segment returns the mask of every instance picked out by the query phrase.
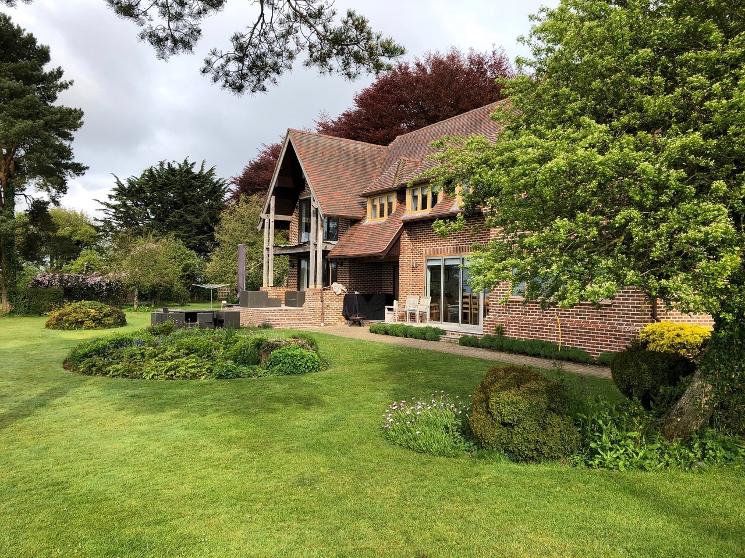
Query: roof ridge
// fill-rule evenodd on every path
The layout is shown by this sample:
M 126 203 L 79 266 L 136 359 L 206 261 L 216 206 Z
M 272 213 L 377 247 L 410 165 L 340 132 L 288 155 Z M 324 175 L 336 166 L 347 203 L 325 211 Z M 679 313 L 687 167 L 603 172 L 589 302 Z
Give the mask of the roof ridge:
M 395 138 L 389 145 L 391 145 L 400 138 L 416 133 L 431 127 L 437 126 L 441 124 L 460 117 L 485 108 L 493 105 L 497 105 L 502 104 L 508 100 L 506 99 L 500 99 L 500 100 L 478 107 L 433 123 L 400 135 Z
M 356 143 L 370 147 L 373 147 L 383 149 L 387 149 L 387 146 L 383 146 L 378 144 L 357 140 L 324 134 L 317 132 L 312 132 L 298 129 L 294 128 L 288 128 L 289 131 L 301 133 L 302 134 L 319 136 L 347 142 L 351 142 Z

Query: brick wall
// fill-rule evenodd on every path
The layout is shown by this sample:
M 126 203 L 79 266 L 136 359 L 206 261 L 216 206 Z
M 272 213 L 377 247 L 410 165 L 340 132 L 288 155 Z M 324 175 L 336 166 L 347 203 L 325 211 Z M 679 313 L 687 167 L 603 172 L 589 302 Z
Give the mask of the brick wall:
M 255 326 L 266 323 L 278 328 L 298 328 L 327 325 L 336 325 L 345 322 L 341 314 L 344 295 L 336 295 L 328 289 L 306 289 L 305 294 L 305 302 L 302 307 L 258 308 L 240 308 L 241 320 L 241 326 Z M 261 289 L 270 291 L 270 296 L 278 298 L 280 288 L 274 287 Z
M 639 291 L 628 289 L 621 292 L 612 300 L 599 305 L 581 304 L 569 309 L 552 307 L 545 309 L 535 302 L 525 303 L 521 297 L 507 297 L 509 288 L 506 283 L 490 293 L 487 300 L 488 312 L 484 320 L 484 333 L 493 333 L 497 325 L 501 325 L 508 336 L 525 339 L 542 339 L 582 348 L 594 355 L 607 351 L 617 351 L 625 348 L 641 328 L 654 321 L 652 305 L 649 299 Z M 424 295 L 425 289 L 426 257 L 469 254 L 473 245 L 484 243 L 494 236 L 494 232 L 484 228 L 478 220 L 472 219 L 462 232 L 443 238 L 433 233 L 431 220 L 406 224 L 401 237 L 399 300 L 404 299 L 406 295 Z M 711 318 L 706 315 L 688 315 L 673 311 L 667 311 L 658 304 L 657 319 L 694 323 L 711 324 Z
M 337 261 L 337 281 L 346 287 L 350 291 L 356 291 L 364 293 L 379 293 L 394 294 L 394 269 L 398 262 L 361 261 L 356 259 L 342 259 Z
M 464 255 L 470 253 L 471 248 L 474 244 L 487 242 L 490 237 L 490 231 L 484 227 L 482 222 L 475 219 L 469 219 L 463 231 L 444 237 L 435 234 L 432 228 L 432 221 L 419 221 L 406 224 L 400 238 L 399 273 L 399 299 L 404 299 L 408 295 L 422 296 L 425 291 L 426 258 L 445 255 Z

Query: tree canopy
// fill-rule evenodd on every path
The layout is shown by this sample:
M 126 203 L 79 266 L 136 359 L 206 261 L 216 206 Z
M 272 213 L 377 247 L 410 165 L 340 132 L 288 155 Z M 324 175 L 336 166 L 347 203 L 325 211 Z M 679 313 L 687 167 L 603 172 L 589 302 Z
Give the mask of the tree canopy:
M 338 73 L 352 80 L 364 72 L 378 73 L 390 68 L 390 61 L 404 54 L 404 49 L 391 38 L 373 30 L 367 18 L 350 9 L 340 16 L 331 0 L 248 0 L 256 9 L 255 18 L 244 28 L 231 35 L 229 50 L 212 49 L 204 61 L 201 71 L 223 87 L 235 93 L 254 93 L 266 91 L 269 85 L 274 85 L 282 74 L 291 70 L 299 55 L 305 53 L 304 66 L 317 68 L 321 73 Z M 116 14 L 135 23 L 141 28 L 139 38 L 153 46 L 159 58 L 166 59 L 173 55 L 192 52 L 200 38 L 205 20 L 222 10 L 229 0 L 105 0 Z M 18 0 L 0 0 L 4 5 L 15 6 Z
M 50 269 L 58 270 L 78 257 L 82 251 L 95 245 L 98 239 L 98 232 L 90 218 L 83 212 L 57 207 L 48 208 L 46 203 L 33 205 L 29 210 L 17 216 L 17 224 L 16 235 L 19 254 L 27 261 L 42 265 L 48 265 Z
M 400 63 L 390 71 L 383 74 L 355 96 L 353 107 L 335 118 L 321 117 L 317 125 L 319 133 L 378 144 L 386 145 L 398 136 L 503 98 L 503 86 L 495 80 L 511 76 L 513 72 L 507 56 L 501 51 L 463 53 L 452 49 L 446 53 L 429 53 L 423 58 Z M 282 144 L 276 143 L 263 146 L 256 157 L 245 167 L 241 175 L 233 179 L 233 199 L 267 190 Z
M 262 284 L 263 242 L 263 232 L 257 229 L 263 207 L 263 197 L 257 196 L 243 196 L 235 203 L 227 207 L 223 212 L 216 230 L 216 246 L 209 259 L 205 271 L 208 280 L 218 283 L 227 283 L 235 287 L 237 279 L 237 244 L 246 244 L 246 290 L 257 290 Z M 287 259 L 278 256 L 275 261 L 275 284 L 281 284 L 287 272 Z M 278 231 L 278 237 L 284 233 Z
M 115 185 L 106 202 L 99 202 L 104 208 L 103 229 L 110 237 L 124 232 L 137 236 L 153 233 L 160 236 L 172 235 L 203 257 L 210 252 L 214 243 L 214 232 L 224 205 L 227 188 L 226 182 L 216 176 L 215 167 L 207 168 L 203 161 L 198 169 L 195 163 L 186 159 L 182 162 L 162 162 L 143 171 L 140 176 L 129 177 L 124 182 L 115 176 Z
M 18 267 L 15 240 L 15 214 L 17 197 L 30 198 L 30 193 L 36 192 L 55 200 L 66 191 L 68 178 L 83 174 L 87 168 L 75 161 L 71 144 L 74 132 L 82 126 L 82 110 L 62 106 L 57 102 L 59 94 L 69 88 L 72 82 L 63 80 L 62 68 L 46 68 L 50 61 L 49 47 L 38 44 L 35 37 L 14 24 L 7 15 L 0 13 L 0 127 L 0 309 L 7 311 L 11 304 L 10 296 L 15 274 Z
M 704 311 L 714 315 L 719 329 L 743 320 L 745 301 L 743 258 L 745 241 L 745 12 L 740 2 L 717 0 L 562 0 L 558 8 L 541 11 L 527 40 L 533 56 L 522 62 L 529 71 L 506 84 L 510 101 L 496 115 L 505 128 L 495 144 L 480 137 L 446 143 L 433 178 L 447 189 L 466 183 L 466 207 L 485 209 L 489 225 L 501 230 L 501 236 L 475 256 L 471 271 L 480 285 L 490 286 L 501 281 L 528 282 L 526 297 L 564 305 L 607 299 L 626 287 L 635 287 L 685 311 Z M 677 417 L 685 429 L 695 423 Z
M 203 262 L 194 252 L 186 247 L 183 242 L 171 236 L 159 238 L 151 234 L 140 237 L 125 237 L 117 242 L 115 253 L 114 267 L 125 283 L 133 291 L 135 308 L 142 297 L 148 297 L 155 303 L 165 300 L 182 302 L 188 300 L 190 286 L 201 279 Z

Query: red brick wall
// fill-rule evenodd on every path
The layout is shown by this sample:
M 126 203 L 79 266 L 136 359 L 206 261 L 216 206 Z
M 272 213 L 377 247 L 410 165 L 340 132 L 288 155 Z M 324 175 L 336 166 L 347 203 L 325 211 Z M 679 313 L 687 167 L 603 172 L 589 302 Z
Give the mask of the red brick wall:
M 470 219 L 463 231 L 444 237 L 435 234 L 432 228 L 432 221 L 419 221 L 405 224 L 400 239 L 399 272 L 399 299 L 404 299 L 408 295 L 423 295 L 425 291 L 426 258 L 444 255 L 461 255 L 468 254 L 471 250 L 472 245 L 486 242 L 490 237 L 490 232 L 482 226 L 481 222 L 475 219 Z
M 641 292 L 629 289 L 623 291 L 611 301 L 595 306 L 591 304 L 581 304 L 569 309 L 552 307 L 544 309 L 536 302 L 526 303 L 519 297 L 511 297 L 506 300 L 508 286 L 504 285 L 491 292 L 488 298 L 488 313 L 484 321 L 484 333 L 493 333 L 497 325 L 501 325 L 508 336 L 525 339 L 542 339 L 582 348 L 594 355 L 607 351 L 616 351 L 624 349 L 644 325 L 653 322 L 652 304 Z M 462 232 L 443 238 L 433 233 L 431 220 L 406 224 L 401 237 L 399 300 L 404 299 L 406 295 L 423 295 L 425 291 L 425 258 L 443 255 L 464 255 L 470 253 L 472 245 L 486 242 L 495 233 L 482 228 L 476 219 L 470 221 Z M 704 315 L 689 316 L 673 311 L 666 311 L 658 304 L 658 319 L 685 322 L 711 324 L 711 317 Z
M 278 328 L 299 328 L 344 323 L 344 319 L 341 315 L 344 295 L 336 295 L 328 289 L 306 289 L 305 294 L 305 304 L 301 307 L 261 308 L 240 308 L 241 320 L 241 326 L 255 326 L 266 323 Z M 261 289 L 269 291 L 271 297 L 279 298 L 284 289 L 274 287 Z
M 346 287 L 348 291 L 356 291 L 364 293 L 380 293 L 393 294 L 394 290 L 393 281 L 396 262 L 361 261 L 356 259 L 338 259 L 337 281 Z

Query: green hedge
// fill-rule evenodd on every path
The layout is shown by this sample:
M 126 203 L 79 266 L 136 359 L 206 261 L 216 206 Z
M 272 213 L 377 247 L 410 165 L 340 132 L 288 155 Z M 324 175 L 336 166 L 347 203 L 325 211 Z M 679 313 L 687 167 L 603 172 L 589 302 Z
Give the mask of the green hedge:
M 377 323 L 370 325 L 369 330 L 372 333 L 391 336 L 402 337 L 425 340 L 438 341 L 445 333 L 444 329 L 428 326 L 413 326 L 404 324 L 386 323 Z
M 664 388 L 671 388 L 677 386 L 684 377 L 693 373 L 695 369 L 694 363 L 679 354 L 650 351 L 636 347 L 617 353 L 610 365 L 613 380 L 620 391 L 629 398 L 639 400 L 645 409 L 651 409 L 660 397 Z
M 560 348 L 556 343 L 540 340 L 526 340 L 497 335 L 484 335 L 483 337 L 465 336 L 460 337 L 459 344 L 463 346 L 478 347 L 498 351 L 568 361 L 584 363 L 595 363 L 595 359 L 587 352 L 579 348 L 563 346 Z
M 19 315 L 44 315 L 61 306 L 64 302 L 64 291 L 61 287 L 39 288 L 34 288 L 31 287 L 18 289 L 15 294 L 13 300 L 13 313 Z

